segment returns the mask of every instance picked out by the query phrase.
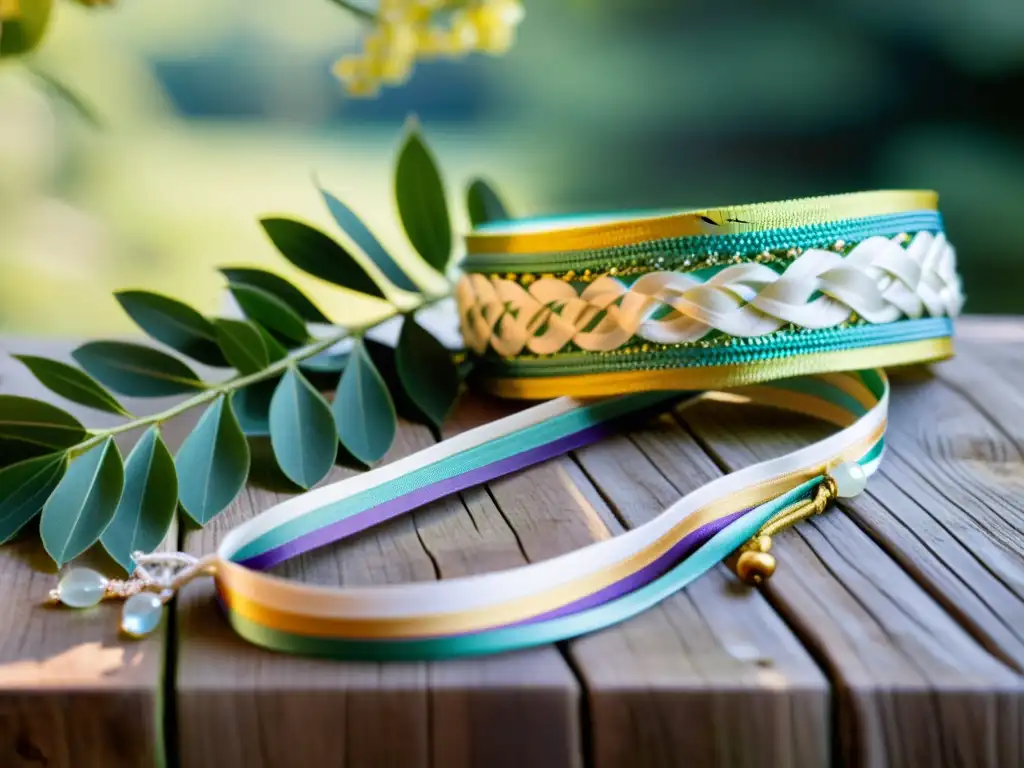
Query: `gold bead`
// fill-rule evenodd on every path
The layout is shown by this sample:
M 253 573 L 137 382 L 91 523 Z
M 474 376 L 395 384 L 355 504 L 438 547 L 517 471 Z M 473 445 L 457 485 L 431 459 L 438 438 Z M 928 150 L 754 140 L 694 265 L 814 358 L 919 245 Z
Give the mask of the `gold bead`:
M 761 584 L 773 575 L 776 567 L 776 559 L 771 555 L 765 552 L 760 552 L 748 550 L 742 553 L 737 560 L 736 569 L 737 574 L 742 581 L 748 584 L 756 586 Z

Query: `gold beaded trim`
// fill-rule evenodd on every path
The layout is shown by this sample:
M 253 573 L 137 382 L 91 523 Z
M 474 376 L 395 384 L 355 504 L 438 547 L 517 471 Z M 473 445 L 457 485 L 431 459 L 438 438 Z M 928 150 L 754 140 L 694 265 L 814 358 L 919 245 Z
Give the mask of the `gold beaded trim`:
M 492 279 L 513 281 L 525 287 L 539 279 L 557 279 L 565 282 L 580 283 L 589 283 L 603 276 L 622 277 L 638 275 L 665 269 L 665 257 L 661 256 L 648 263 L 642 263 L 637 259 L 631 260 L 627 266 L 613 266 L 605 270 L 586 269 L 581 271 L 570 270 L 559 273 L 490 273 L 486 276 Z M 675 265 L 674 271 L 683 273 L 697 271 L 709 268 L 750 262 L 786 268 L 807 249 L 794 247 L 789 249 L 765 250 L 752 255 L 739 253 L 729 254 L 712 253 L 704 257 L 687 258 Z M 837 253 L 845 253 L 856 244 L 839 239 L 827 247 Z M 900 233 L 892 241 L 904 246 L 911 239 L 909 233 Z
M 567 354 L 582 354 L 595 357 L 626 356 L 642 353 L 657 353 L 667 351 L 685 349 L 706 349 L 747 346 L 749 347 L 768 346 L 782 337 L 818 333 L 821 329 L 813 329 L 793 324 L 789 324 L 771 333 L 751 338 L 739 338 L 721 334 L 715 338 L 669 344 L 650 342 L 628 345 L 611 350 L 597 351 L 585 351 L 574 347 L 562 349 L 558 352 L 546 355 L 525 353 L 509 357 L 502 357 L 504 361 L 536 361 L 562 358 Z M 828 330 L 843 330 L 868 324 L 868 322 L 852 311 L 848 319 L 833 326 Z

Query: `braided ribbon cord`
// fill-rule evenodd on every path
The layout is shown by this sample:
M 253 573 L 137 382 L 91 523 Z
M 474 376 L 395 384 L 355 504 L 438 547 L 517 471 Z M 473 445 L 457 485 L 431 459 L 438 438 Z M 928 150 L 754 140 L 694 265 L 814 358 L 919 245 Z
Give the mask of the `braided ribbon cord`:
M 241 637 L 272 650 L 337 658 L 428 659 L 516 650 L 569 638 L 623 621 L 660 602 L 732 554 L 810 513 L 819 513 L 834 495 L 846 495 L 836 477 L 863 478 L 876 472 L 884 453 L 890 387 L 881 366 L 938 360 L 951 354 L 951 321 L 963 304 L 953 250 L 942 233 L 933 192 L 880 192 L 593 223 L 568 219 L 521 223 L 469 236 L 475 267 L 458 282 L 457 298 L 466 345 L 520 397 L 552 392 L 557 396 L 375 469 L 285 500 L 231 530 L 193 572 L 212 571 L 227 620 Z M 722 396 L 733 402 L 758 403 L 815 417 L 835 427 L 835 434 L 806 447 L 721 477 L 688 494 L 645 524 L 557 557 L 504 571 L 440 581 L 368 587 L 325 587 L 295 583 L 266 571 L 297 555 L 352 536 L 440 498 L 592 444 L 647 415 Z M 614 249 L 668 237 L 705 236 L 710 226 L 754 243 L 838 228 L 869 234 L 848 249 L 809 248 L 780 272 L 755 259 L 757 249 L 713 274 L 663 270 L 657 262 L 636 279 L 624 278 L 612 267 L 592 280 L 495 278 L 486 261 L 521 264 L 521 276 L 547 272 L 544 259 Z M 752 354 L 746 347 L 686 348 L 687 359 L 663 357 L 654 366 L 627 347 L 632 339 L 685 346 L 715 333 L 735 342 L 767 336 Z M 895 222 L 930 222 L 910 237 L 893 236 Z M 809 330 L 799 342 L 772 332 L 794 325 Z M 854 312 L 859 318 L 856 328 L 835 332 Z M 768 555 L 743 549 L 755 565 Z M 537 355 L 525 364 L 516 355 Z
M 963 305 L 953 249 L 942 233 L 920 232 L 904 250 L 898 238 L 872 237 L 858 244 L 845 256 L 833 251 L 809 248 L 781 274 L 761 263 L 742 263 L 727 267 L 704 282 L 686 273 L 651 271 L 627 286 L 622 279 L 605 275 L 588 284 L 580 294 L 569 282 L 544 277 L 524 287 L 515 281 L 473 273 L 462 277 L 457 287 L 462 332 L 467 345 L 479 355 L 491 348 L 505 358 L 528 352 L 541 356 L 557 353 L 571 343 L 588 352 L 615 351 L 637 336 L 653 343 L 670 344 L 697 341 L 716 330 L 737 338 L 769 334 L 789 324 L 811 329 L 835 327 L 855 314 L 876 325 L 906 318 L 955 316 Z

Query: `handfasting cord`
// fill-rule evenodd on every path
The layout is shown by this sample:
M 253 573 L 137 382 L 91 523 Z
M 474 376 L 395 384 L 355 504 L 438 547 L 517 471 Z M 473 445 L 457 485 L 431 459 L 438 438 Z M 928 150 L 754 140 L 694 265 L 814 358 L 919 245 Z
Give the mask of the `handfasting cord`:
M 733 554 L 741 578 L 757 585 L 774 571 L 770 537 L 807 516 L 822 513 L 834 498 L 857 495 L 882 460 L 889 387 L 881 367 L 940 360 L 952 354 L 952 320 L 963 304 L 953 249 L 945 239 L 933 192 L 878 192 L 669 214 L 541 219 L 494 224 L 472 233 L 456 294 L 463 336 L 476 361 L 472 386 L 504 396 L 547 401 L 366 473 L 293 497 L 230 531 L 215 553 L 197 561 L 142 556 L 136 579 L 104 585 L 109 595 L 127 597 L 123 625 L 137 635 L 158 624 L 160 608 L 186 580 L 212 573 L 225 615 L 238 634 L 255 644 L 281 651 L 341 658 L 426 659 L 508 651 L 561 640 L 610 626 L 649 608 Z M 687 495 L 648 523 L 559 557 L 500 572 L 435 582 L 335 589 L 296 583 L 264 571 L 292 557 L 347 537 L 445 496 L 591 444 L 642 415 L 723 394 L 729 399 L 770 405 L 818 418 L 839 428 L 831 437 L 789 454 L 724 476 Z

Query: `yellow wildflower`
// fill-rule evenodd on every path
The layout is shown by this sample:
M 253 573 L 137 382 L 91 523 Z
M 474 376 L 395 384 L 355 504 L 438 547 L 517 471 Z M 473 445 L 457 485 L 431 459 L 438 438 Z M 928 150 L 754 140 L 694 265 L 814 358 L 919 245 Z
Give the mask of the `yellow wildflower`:
M 468 13 L 472 14 L 472 22 L 476 29 L 479 50 L 494 55 L 504 54 L 511 48 L 514 42 L 516 28 L 523 18 L 523 7 L 515 0 L 495 0 L 472 9 Z
M 495 55 L 503 54 L 511 48 L 515 39 L 515 30 L 524 17 L 524 11 L 520 0 L 399 0 L 379 0 L 374 30 L 365 38 L 361 54 L 341 58 L 333 68 L 334 74 L 345 83 L 349 94 L 355 96 L 376 95 L 380 84 L 399 85 L 409 78 L 417 59 L 454 58 L 477 51 Z

